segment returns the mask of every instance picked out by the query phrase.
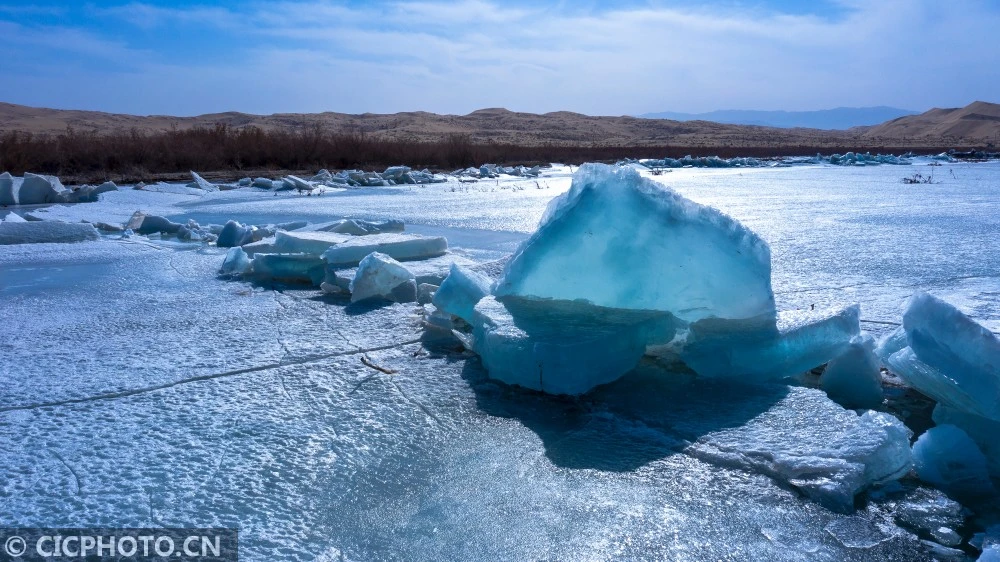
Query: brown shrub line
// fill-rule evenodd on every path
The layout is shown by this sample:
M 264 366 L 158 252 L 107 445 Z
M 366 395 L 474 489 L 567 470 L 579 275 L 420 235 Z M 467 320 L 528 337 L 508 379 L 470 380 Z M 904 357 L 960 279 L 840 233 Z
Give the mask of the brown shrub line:
M 755 157 L 759 158 L 853 151 L 904 154 L 911 147 L 781 145 L 779 140 L 765 139 L 759 147 L 743 141 L 737 146 L 722 144 L 628 146 L 596 142 L 570 145 L 551 143 L 530 146 L 507 143 L 476 143 L 467 135 L 452 134 L 434 142 L 386 138 L 355 131 L 327 131 L 319 126 L 297 130 L 266 130 L 254 127 L 235 128 L 220 124 L 215 126 L 152 132 L 131 129 L 98 133 L 69 130 L 57 135 L 40 135 L 16 131 L 0 133 L 0 170 L 19 175 L 27 171 L 56 175 L 74 181 L 145 181 L 185 179 L 189 170 L 203 171 L 217 178 L 311 171 L 323 168 L 334 170 L 356 168 L 374 170 L 402 164 L 441 172 L 488 163 L 507 165 L 530 165 L 557 162 L 577 165 L 589 161 L 614 161 L 626 158 L 679 158 L 684 156 Z M 922 153 L 941 152 L 948 147 L 913 147 Z

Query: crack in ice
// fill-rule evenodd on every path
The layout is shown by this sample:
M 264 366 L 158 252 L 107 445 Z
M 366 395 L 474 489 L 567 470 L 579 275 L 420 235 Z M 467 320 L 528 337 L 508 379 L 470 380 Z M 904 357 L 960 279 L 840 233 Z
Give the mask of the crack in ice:
M 191 377 L 153 386 L 85 397 L 38 403 L 4 407 L 0 407 L 0 413 L 19 411 L 27 411 L 44 408 L 64 406 L 98 401 L 119 399 L 167 389 L 186 384 L 213 380 L 284 367 L 306 364 L 333 358 L 387 350 L 408 345 L 421 343 L 420 337 L 412 340 L 364 349 L 342 351 L 325 354 L 304 357 L 296 360 L 274 363 L 222 372 Z

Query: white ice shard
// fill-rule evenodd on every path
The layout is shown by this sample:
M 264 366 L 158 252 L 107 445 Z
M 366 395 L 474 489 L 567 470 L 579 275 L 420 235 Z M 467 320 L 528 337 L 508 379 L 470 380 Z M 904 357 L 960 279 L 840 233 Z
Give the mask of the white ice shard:
M 880 363 L 874 351 L 875 341 L 869 334 L 862 334 L 853 338 L 844 352 L 828 363 L 820 379 L 821 388 L 835 401 L 848 408 L 876 408 L 882 403 L 883 395 L 881 384 Z
M 919 391 L 940 403 L 957 410 L 1000 422 L 1000 342 L 994 334 L 949 304 L 921 291 L 910 298 L 903 316 L 903 327 L 906 333 L 908 346 L 892 354 L 888 361 L 890 369 Z
M 234 220 L 229 220 L 224 226 L 218 236 L 216 243 L 218 247 L 230 248 L 244 245 L 251 242 L 253 237 L 253 228 L 248 225 L 244 225 Z
M 318 256 L 306 254 L 270 254 L 256 253 L 252 263 L 253 274 L 256 279 L 292 283 L 308 283 L 318 286 L 322 282 L 324 274 L 324 263 Z
M 16 190 L 13 176 L 9 172 L 0 173 L 0 206 L 13 206 L 18 204 L 17 197 L 17 190 Z
M 358 219 L 345 219 L 315 229 L 319 231 L 331 232 L 354 235 L 356 236 L 395 232 L 402 232 L 404 229 L 404 222 L 397 220 L 391 220 L 381 223 L 370 222 Z
M 458 265 L 467 268 L 476 267 L 476 262 L 460 254 L 447 252 L 442 255 L 424 259 L 400 261 L 402 265 L 413 274 L 417 284 L 430 284 L 439 286 L 450 273 L 452 265 Z M 330 292 L 349 291 L 349 285 L 357 271 L 357 267 L 344 267 L 331 265 L 327 267 L 324 283 L 330 286 Z M 245 246 L 249 253 L 249 248 L 256 245 Z
M 502 299 L 487 295 L 475 305 L 472 321 L 474 349 L 488 370 L 490 377 L 510 384 L 554 394 L 578 395 L 589 391 L 599 385 L 614 381 L 636 366 L 649 344 L 671 340 L 680 322 L 669 312 L 599 307 L 582 301 L 559 301 L 506 297 Z
M 140 211 L 136 211 L 125 225 L 124 228 L 145 235 L 156 233 L 176 234 L 180 229 L 182 225 L 171 221 L 161 216 L 153 215 L 148 215 Z
M 274 180 L 272 180 L 267 178 L 259 177 L 252 180 L 251 186 L 257 188 L 270 190 L 274 188 Z
M 239 247 L 232 247 L 227 253 L 223 263 L 219 271 L 220 274 L 227 275 L 242 275 L 248 273 L 252 267 L 251 261 L 245 251 Z
M 7 214 L 3 221 L 10 223 L 20 223 L 27 222 L 26 219 L 15 213 L 11 212 L 12 213 Z
M 416 300 L 416 286 L 413 274 L 391 257 L 374 251 L 361 261 L 357 272 L 350 284 L 351 302 L 357 302 L 372 299 L 380 299 L 398 302 L 411 302 Z
M 190 171 L 193 181 L 187 186 L 206 191 L 219 191 L 219 186 L 207 181 L 194 171 Z
M 702 377 L 736 377 L 753 381 L 776 380 L 801 373 L 822 365 L 843 354 L 847 349 L 852 339 L 860 333 L 860 309 L 858 304 L 846 307 L 816 310 L 786 311 L 779 313 L 776 325 L 763 322 L 706 319 L 692 324 L 679 352 L 683 361 Z
M 942 404 L 938 404 L 933 411 L 933 419 L 936 424 L 951 424 L 964 431 L 977 445 L 986 458 L 990 472 L 996 477 L 1000 479 L 1000 439 L 996 436 L 1000 435 L 1000 421 L 991 420 L 972 414 L 967 413 L 954 409 Z
M 972 498 L 992 495 L 994 491 L 988 469 L 987 459 L 970 436 L 956 425 L 943 424 L 929 429 L 917 439 L 912 448 L 914 467 L 920 479 L 958 498 Z
M 445 254 L 448 248 L 447 241 L 444 237 L 427 237 L 416 235 L 387 233 L 356 237 L 352 237 L 326 250 L 322 255 L 323 259 L 331 266 L 342 268 L 357 266 L 364 257 L 373 252 L 383 253 L 399 261 L 424 259 L 439 256 Z
M 453 263 L 449 274 L 435 291 L 433 302 L 438 309 L 461 318 L 467 322 L 473 322 L 474 308 L 479 301 L 490 293 L 491 281 L 483 275 Z
M 419 283 L 417 286 L 417 302 L 420 304 L 429 304 L 433 302 L 433 297 L 439 286 L 437 285 L 426 283 Z
M 276 251 L 282 253 L 301 253 L 319 256 L 328 249 L 351 239 L 350 235 L 337 233 L 317 231 L 278 231 L 275 235 L 273 245 Z
M 748 319 L 758 317 L 774 319 L 775 307 L 770 278 L 770 249 L 766 243 L 751 231 L 718 210 L 692 202 L 663 185 L 641 177 L 634 169 L 587 163 L 575 174 L 570 190 L 550 203 L 537 231 L 517 250 L 493 292 L 498 296 L 515 296 L 572 300 L 581 299 L 602 307 L 666 311 L 689 323 L 704 318 Z
M 293 175 L 289 175 L 284 178 L 285 183 L 291 186 L 290 189 L 294 189 L 300 191 L 311 191 L 317 187 L 315 185 L 303 179 Z
M 61 193 L 63 189 L 57 178 L 29 173 L 25 173 L 24 178 L 18 191 L 17 199 L 19 205 L 27 205 L 53 203 L 61 201 Z
M 53 221 L 32 221 L 18 222 L 14 220 L 6 220 L 0 223 L 0 245 L 43 243 L 67 243 L 80 242 L 99 239 L 99 233 L 91 224 L 81 223 L 68 223 Z
M 982 552 L 977 562 L 1000 562 L 1000 525 L 993 525 L 987 529 L 983 535 Z
M 889 357 L 907 346 L 906 333 L 901 325 L 892 331 L 882 336 L 879 340 L 875 349 L 875 353 L 879 358 L 882 364 L 887 366 Z

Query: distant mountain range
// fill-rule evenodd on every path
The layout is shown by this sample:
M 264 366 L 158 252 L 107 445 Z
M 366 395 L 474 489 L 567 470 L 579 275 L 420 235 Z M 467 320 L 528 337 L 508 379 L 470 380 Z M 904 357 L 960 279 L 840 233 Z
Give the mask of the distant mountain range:
M 543 114 L 519 113 L 500 108 L 482 109 L 466 115 L 441 115 L 424 112 L 385 114 L 354 114 L 332 113 L 257 115 L 233 112 L 188 117 L 124 115 L 90 111 L 37 108 L 0 102 L 0 133 L 14 131 L 57 136 L 71 128 L 76 132 L 100 134 L 134 130 L 145 134 L 221 125 L 234 129 L 256 127 L 265 130 L 302 131 L 317 127 L 325 131 L 349 131 L 384 139 L 411 142 L 435 142 L 455 138 L 477 144 L 499 143 L 526 146 L 607 147 L 608 159 L 623 156 L 615 147 L 672 146 L 682 153 L 752 155 L 891 149 L 895 151 L 1000 146 L 1000 105 L 979 100 L 963 108 L 930 110 L 919 115 L 893 108 L 849 108 L 812 112 L 717 112 L 699 115 L 700 120 L 681 122 L 675 113 L 673 119 L 624 116 L 590 116 L 565 111 Z M 764 114 L 783 118 L 766 127 L 728 123 L 726 113 L 757 117 L 747 120 L 761 122 Z M 851 129 L 834 128 L 834 115 L 840 120 L 838 126 L 856 125 Z M 807 116 L 826 116 L 826 121 L 806 121 Z M 843 115 L 855 115 L 853 120 L 845 121 Z M 863 119 L 861 115 L 879 115 Z
M 799 127 L 828 130 L 845 130 L 854 127 L 875 125 L 904 116 L 914 115 L 918 112 L 891 107 L 880 106 L 859 108 L 843 107 L 825 110 L 803 111 L 721 110 L 697 114 L 672 112 L 649 113 L 638 116 L 644 118 L 689 121 L 698 120 L 729 124 L 752 125 L 785 128 Z

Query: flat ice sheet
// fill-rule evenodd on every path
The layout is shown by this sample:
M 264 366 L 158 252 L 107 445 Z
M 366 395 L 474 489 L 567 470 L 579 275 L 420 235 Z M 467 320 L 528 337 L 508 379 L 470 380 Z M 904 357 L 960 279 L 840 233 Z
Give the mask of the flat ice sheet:
M 837 560 L 926 559 L 915 542 L 876 510 L 857 515 L 889 529 L 884 541 L 867 550 L 848 550 L 823 529 L 842 518 L 754 471 L 706 461 L 684 452 L 685 441 L 705 430 L 674 426 L 651 412 L 619 407 L 615 397 L 629 395 L 624 387 L 593 401 L 566 401 L 517 390 L 489 381 L 476 358 L 422 349 L 415 304 L 366 308 L 324 298 L 318 290 L 288 290 L 214 278 L 223 253 L 192 245 L 105 240 L 66 247 L 0 249 L 0 322 L 19 337 L 3 339 L 0 367 L 5 383 L 0 415 L 2 525 L 239 526 L 243 560 L 313 560 L 320 556 L 358 560 L 692 558 L 799 560 L 807 554 Z M 391 376 L 364 365 L 362 360 L 397 372 Z

